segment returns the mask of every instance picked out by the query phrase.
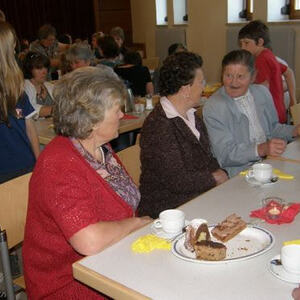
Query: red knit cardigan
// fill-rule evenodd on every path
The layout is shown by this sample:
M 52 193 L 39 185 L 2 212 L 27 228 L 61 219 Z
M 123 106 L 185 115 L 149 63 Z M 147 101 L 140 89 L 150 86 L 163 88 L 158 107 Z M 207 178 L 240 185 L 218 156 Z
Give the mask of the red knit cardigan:
M 115 192 L 104 179 L 95 172 L 75 148 L 68 138 L 59 136 L 55 138 L 46 148 L 39 157 L 30 182 L 28 209 L 23 250 L 24 272 L 27 292 L 30 299 L 102 299 L 101 295 L 97 293 L 73 279 L 72 272 L 72 264 L 82 257 L 72 247 L 68 241 L 72 235 L 88 225 L 103 221 L 112 221 L 132 217 L 134 213 L 131 207 L 121 198 Z

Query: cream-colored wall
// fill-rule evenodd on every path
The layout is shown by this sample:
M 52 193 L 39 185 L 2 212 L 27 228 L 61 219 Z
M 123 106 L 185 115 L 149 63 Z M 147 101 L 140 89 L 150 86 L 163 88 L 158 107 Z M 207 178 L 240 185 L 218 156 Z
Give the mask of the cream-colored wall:
M 138 43 L 146 43 L 146 49 L 147 57 L 151 57 L 155 56 L 155 41 L 156 17 L 155 0 L 131 0 L 132 27 L 133 33 L 133 42 Z
M 204 60 L 204 70 L 207 82 L 215 82 L 220 80 L 221 61 L 226 52 L 226 32 L 228 27 L 233 25 L 227 25 L 227 0 L 187 0 L 188 8 L 189 23 L 186 27 L 187 41 L 187 46 L 189 50 L 200 54 Z M 156 27 L 155 0 L 131 0 L 131 4 L 133 28 L 133 38 L 134 42 L 141 42 L 146 43 L 147 56 L 155 56 L 155 31 Z M 253 18 L 266 22 L 267 18 L 267 0 L 254 0 L 254 11 Z M 297 91 L 296 90 L 297 97 L 300 101 L 300 59 L 296 50 L 295 65 L 295 71 Z M 300 49 L 300 23 L 294 22 L 288 24 L 296 30 L 296 49 Z M 168 27 L 172 27 L 172 0 L 168 0 L 168 9 L 169 23 Z
M 226 30 L 225 21 L 227 17 L 227 1 L 213 0 L 188 0 L 188 9 L 189 23 L 187 27 L 187 45 L 188 49 L 201 55 L 204 61 L 204 71 L 207 82 L 214 82 L 219 81 L 220 75 L 220 62 L 224 54 L 226 47 Z

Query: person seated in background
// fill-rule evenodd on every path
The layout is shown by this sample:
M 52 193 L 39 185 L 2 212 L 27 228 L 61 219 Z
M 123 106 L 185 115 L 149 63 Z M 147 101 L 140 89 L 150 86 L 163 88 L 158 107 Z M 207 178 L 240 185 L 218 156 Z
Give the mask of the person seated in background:
M 183 44 L 179 43 L 173 43 L 175 44 L 171 44 L 168 49 L 168 56 L 169 56 L 175 53 L 179 52 L 183 52 L 187 51 L 186 47 Z M 159 74 L 160 70 L 158 67 L 153 73 L 153 77 L 154 93 L 157 94 L 159 93 Z
M 117 66 L 114 70 L 123 80 L 128 81 L 134 95 L 135 96 L 140 96 L 144 97 L 147 94 L 153 94 L 154 90 L 149 70 L 146 66 L 142 66 L 142 58 L 138 52 L 127 52 L 124 57 L 124 64 Z
M 223 86 L 215 93 L 210 98 L 206 103 L 203 110 L 204 121 L 206 125 L 214 154 L 222 168 L 226 169 L 230 177 L 236 175 L 256 162 L 269 155 L 276 156 L 280 156 L 284 151 L 286 147 L 286 142 L 290 141 L 296 136 L 299 125 L 296 127 L 279 123 L 278 118 L 270 92 L 264 85 L 252 84 L 255 76 L 254 56 L 249 52 L 245 50 L 236 50 L 229 53 L 223 58 L 222 65 L 222 74 Z
M 29 46 L 30 44 L 28 39 L 24 38 L 20 40 L 20 50 L 18 54 L 17 55 L 21 65 L 23 64 L 24 59 L 26 55 L 29 51 Z
M 277 62 L 276 58 L 270 49 L 271 44 L 269 30 L 267 26 L 262 22 L 257 20 L 249 23 L 242 28 L 239 32 L 238 38 L 241 48 L 248 51 L 255 56 L 255 65 L 257 73 L 255 79 L 255 83 L 265 85 L 270 90 L 278 116 L 280 123 L 286 123 L 287 119 L 287 115 L 284 103 L 284 97 L 283 86 L 281 76 L 283 74 L 287 81 L 290 98 L 291 103 L 296 103 L 294 98 L 295 96 L 295 88 L 291 70 L 286 66 Z
M 40 151 L 37 133 L 32 118 L 36 113 L 29 101 L 27 96 L 24 92 L 24 79 L 23 74 L 15 59 L 14 50 L 17 38 L 14 30 L 12 26 L 5 22 L 0 22 L 0 79 L 0 147 L 0 183 L 4 182 L 13 178 L 32 171 L 33 168 Z
M 47 117 L 51 115 L 52 111 L 53 101 L 53 97 L 52 93 L 53 89 L 53 85 L 51 82 L 47 82 L 47 76 L 50 64 L 49 58 L 39 53 L 30 51 L 25 57 L 23 64 L 23 71 L 25 79 L 25 84 L 24 89 L 29 98 L 31 104 L 37 112 L 39 117 Z
M 98 61 L 103 58 L 100 53 L 99 50 L 97 42 L 98 39 L 105 36 L 103 32 L 99 31 L 101 32 L 97 32 L 92 35 L 91 44 L 91 48 L 93 52 L 96 62 L 96 63 L 100 62 Z
M 66 53 L 66 59 L 68 62 L 72 70 L 90 65 L 92 58 L 93 60 L 93 54 L 89 44 L 82 43 L 78 43 L 80 44 L 75 44 L 70 47 Z
M 222 170 L 211 152 L 207 132 L 203 121 L 197 116 L 196 111 L 193 107 L 197 106 L 203 89 L 203 82 L 202 59 L 199 55 L 188 52 L 180 52 L 170 56 L 165 60 L 160 72 L 160 101 L 146 119 L 142 128 L 140 144 L 141 148 L 141 174 L 140 183 L 141 201 L 138 209 L 139 215 L 149 215 L 156 218 L 161 211 L 179 206 L 202 193 L 222 183 L 228 179 L 226 172 Z
M 118 27 L 113 27 L 110 32 L 110 36 L 112 36 L 117 44 L 119 48 L 119 55 L 118 60 L 121 62 L 123 62 L 125 54 L 129 51 L 128 50 L 125 46 L 125 35 L 124 31 L 121 27 L 117 26 Z
M 119 59 L 119 47 L 112 36 L 105 36 L 97 40 L 98 45 L 100 54 L 104 57 L 104 58 L 100 60 L 99 64 L 103 64 L 112 68 L 114 68 L 115 67 L 121 63 Z
M 185 46 L 181 43 L 173 43 L 175 44 L 171 44 L 168 49 L 168 54 L 169 56 L 175 53 L 182 52 L 186 52 L 187 50 Z
M 53 26 L 49 24 L 46 24 L 39 28 L 38 33 L 38 39 L 32 42 L 29 49 L 30 51 L 37 52 L 43 55 L 48 57 L 50 60 L 50 67 L 48 79 L 58 79 L 50 76 L 50 74 L 55 72 L 58 67 L 60 63 L 60 62 L 57 56 L 58 47 L 58 43 L 56 39 L 56 30 Z
M 114 74 L 103 69 L 94 67 L 83 67 L 67 74 L 56 83 L 54 90 L 55 103 L 53 117 L 55 130 L 58 135 L 47 146 L 38 160 L 30 181 L 28 209 L 23 247 L 24 274 L 28 299 L 102 299 L 100 294 L 75 280 L 72 273 L 72 264 L 84 255 L 93 255 L 112 245 L 133 231 L 152 221 L 149 217 L 139 218 L 134 215 L 140 200 L 140 195 L 138 189 L 109 145 L 109 141 L 118 136 L 119 122 L 123 115 L 120 105 L 126 95 L 126 90 L 121 80 Z
M 58 50 L 60 54 L 63 53 L 69 49 L 72 44 L 72 38 L 70 34 L 64 33 L 66 34 L 63 34 L 59 35 L 57 39 L 58 43 Z

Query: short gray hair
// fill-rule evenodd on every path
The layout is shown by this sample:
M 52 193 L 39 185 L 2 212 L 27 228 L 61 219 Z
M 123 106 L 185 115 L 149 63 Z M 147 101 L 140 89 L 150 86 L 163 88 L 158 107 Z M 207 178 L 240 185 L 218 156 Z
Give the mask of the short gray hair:
M 82 60 L 87 61 L 92 59 L 93 58 L 93 54 L 91 49 L 89 45 L 84 43 L 78 43 L 80 44 L 75 44 L 71 46 L 68 50 L 66 54 L 66 57 L 67 61 L 72 62 L 79 59 Z
M 55 102 L 53 114 L 54 127 L 57 134 L 82 139 L 86 139 L 91 133 L 95 124 L 104 120 L 105 112 L 116 104 L 120 104 L 126 98 L 126 90 L 124 85 L 121 80 L 116 77 L 116 75 L 106 68 L 90 67 L 83 67 L 65 75 L 55 85 L 53 93 L 54 102 Z

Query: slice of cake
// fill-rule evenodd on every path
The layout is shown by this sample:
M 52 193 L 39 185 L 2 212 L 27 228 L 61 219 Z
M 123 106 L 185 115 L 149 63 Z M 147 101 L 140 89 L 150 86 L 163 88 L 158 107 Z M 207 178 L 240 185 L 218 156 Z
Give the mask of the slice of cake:
M 244 229 L 245 229 L 247 225 L 238 215 L 234 214 L 233 214 L 229 216 L 223 221 L 216 226 L 214 228 L 211 232 L 212 235 L 217 239 L 223 242 L 226 242 L 234 237 L 238 234 Z
M 196 258 L 200 260 L 216 261 L 223 260 L 226 256 L 226 251 L 227 249 L 225 245 L 217 242 L 203 240 L 199 242 L 198 242 L 194 245 L 195 255 L 196 253 Z
M 198 226 L 188 225 L 186 229 L 185 239 L 185 243 L 184 244 L 186 249 L 187 249 L 192 252 L 194 252 L 194 246 L 196 242 L 211 240 L 211 239 L 207 224 L 205 223 L 203 223 Z

